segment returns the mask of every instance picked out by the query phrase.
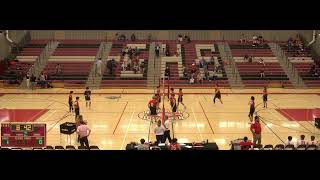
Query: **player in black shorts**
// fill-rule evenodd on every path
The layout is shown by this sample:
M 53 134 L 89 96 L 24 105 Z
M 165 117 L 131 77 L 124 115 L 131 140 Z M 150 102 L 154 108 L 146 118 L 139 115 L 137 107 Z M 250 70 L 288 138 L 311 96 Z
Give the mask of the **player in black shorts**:
M 70 91 L 68 100 L 69 108 L 69 112 L 72 113 L 74 109 L 73 108 L 73 96 L 72 98 L 73 91 Z
M 251 123 L 253 120 L 253 115 L 255 111 L 255 102 L 254 101 L 255 99 L 252 95 L 249 103 L 250 107 L 249 115 L 248 116 L 250 120 Z
M 152 120 L 153 118 L 156 123 L 157 108 L 157 99 L 156 101 L 157 97 L 155 96 L 153 96 L 152 100 L 149 101 L 148 105 L 150 112 L 151 118 L 151 122 Z
M 221 94 L 220 89 L 218 85 L 217 83 L 215 86 L 215 95 L 213 99 L 215 105 L 215 100 L 216 98 L 220 100 L 221 104 L 223 104 L 222 100 L 221 99 Z
M 183 106 L 184 105 L 183 102 L 183 95 L 182 88 L 179 89 L 178 98 L 178 107 L 180 102 Z
M 264 108 L 268 108 L 267 107 L 268 96 L 267 87 L 264 87 L 263 94 L 263 100 Z
M 176 101 L 175 96 L 173 93 L 170 98 L 170 104 L 172 109 L 173 117 L 175 117 L 175 114 L 177 110 L 177 105 Z
M 86 89 L 84 93 L 86 103 L 86 107 L 90 106 L 88 107 L 91 108 L 91 91 L 88 86 L 87 88 L 86 86 Z

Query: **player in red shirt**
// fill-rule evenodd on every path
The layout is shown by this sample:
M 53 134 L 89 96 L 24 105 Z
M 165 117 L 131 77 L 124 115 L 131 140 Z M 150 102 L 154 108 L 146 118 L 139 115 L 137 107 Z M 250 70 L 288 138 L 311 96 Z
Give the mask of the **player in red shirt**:
M 264 87 L 263 92 L 263 100 L 264 108 L 267 108 L 267 98 L 268 96 L 267 87 Z
M 244 137 L 243 141 L 241 142 L 240 143 L 241 150 L 248 150 L 252 147 L 253 143 L 250 141 L 248 141 L 248 137 Z
M 155 96 L 153 96 L 152 100 L 149 101 L 148 105 L 150 112 L 151 117 L 151 121 L 154 120 L 155 120 L 156 123 L 156 118 L 155 118 L 157 114 L 157 105 L 158 103 L 156 99 L 158 98 Z
M 253 143 L 256 144 L 261 144 L 261 131 L 262 131 L 260 122 L 259 121 L 259 116 L 255 116 L 255 122 L 253 125 L 252 123 L 250 129 L 253 135 Z

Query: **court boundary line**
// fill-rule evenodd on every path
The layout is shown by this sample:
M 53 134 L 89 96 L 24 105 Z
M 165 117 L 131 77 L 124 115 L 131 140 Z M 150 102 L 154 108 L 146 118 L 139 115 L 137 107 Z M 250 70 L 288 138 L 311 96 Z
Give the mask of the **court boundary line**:
M 128 134 L 129 130 L 130 127 L 132 122 L 133 116 L 135 112 L 132 112 L 132 114 L 128 125 L 126 131 L 122 144 L 120 150 L 122 150 L 126 139 Z
M 212 134 L 215 134 L 212 127 L 210 122 L 206 114 L 202 105 L 200 101 L 197 102 L 200 104 L 200 105 L 204 115 L 205 115 L 205 117 L 207 121 L 212 132 Z M 193 111 L 193 113 L 194 113 L 194 112 Z
M 56 95 L 63 94 L 70 94 L 67 92 L 51 92 L 53 93 L 45 92 L 23 92 L 19 93 L 15 92 L 5 92 L 7 93 L 2 93 L 3 95 L 12 94 L 32 94 L 37 95 L 41 94 L 46 95 L 52 94 Z M 110 93 L 104 92 L 106 93 L 92 93 L 92 95 L 104 95 L 102 94 L 111 95 L 140 95 L 151 94 L 155 94 L 151 92 L 150 93 L 146 93 L 140 92 L 142 93 L 136 92 L 131 93 L 127 92 L 126 93 L 122 92 L 118 92 Z M 291 94 L 306 95 L 319 95 L 320 97 L 320 93 L 314 92 L 307 93 L 291 92 L 290 93 L 284 92 L 270 92 L 267 94 L 285 95 Z M 228 94 L 243 95 L 258 95 L 262 93 L 260 92 L 251 92 L 253 93 L 245 92 L 233 92 L 229 93 L 222 93 L 220 94 L 230 95 Z M 184 92 L 184 94 L 199 95 L 211 95 L 212 93 L 207 92 L 209 93 L 203 92 L 205 93 L 197 92 Z M 80 94 L 82 95 L 84 93 L 79 93 L 75 92 L 72 94 Z
M 128 104 L 128 101 L 127 101 L 125 106 L 120 116 L 115 128 L 112 134 L 114 134 L 120 122 L 123 115 Z M 134 112 L 133 111 L 133 113 L 134 113 Z

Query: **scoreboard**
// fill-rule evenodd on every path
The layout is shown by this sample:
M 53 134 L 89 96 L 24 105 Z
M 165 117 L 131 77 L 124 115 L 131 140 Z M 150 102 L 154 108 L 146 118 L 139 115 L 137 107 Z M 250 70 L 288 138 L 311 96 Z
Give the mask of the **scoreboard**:
M 46 145 L 46 124 L 26 123 L 2 123 L 1 126 L 1 147 L 9 147 L 24 148 L 41 147 L 45 147 Z

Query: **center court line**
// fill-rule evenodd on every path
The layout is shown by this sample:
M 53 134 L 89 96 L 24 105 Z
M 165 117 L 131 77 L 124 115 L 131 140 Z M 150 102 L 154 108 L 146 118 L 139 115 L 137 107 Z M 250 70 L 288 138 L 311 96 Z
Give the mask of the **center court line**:
M 207 121 L 208 121 L 209 126 L 212 132 L 213 135 L 214 133 L 214 132 L 210 122 L 207 116 L 201 103 L 200 101 L 199 103 L 205 116 Z
M 125 135 L 121 146 L 121 150 L 122 150 L 127 136 L 128 134 L 129 128 L 130 128 L 134 113 L 135 112 L 133 112 L 130 119 L 129 123 L 127 127 Z
M 199 127 L 198 124 L 198 123 L 197 119 L 193 110 L 193 108 L 191 108 L 195 121 L 196 121 L 197 129 L 200 135 L 201 141 L 203 141 L 203 137 Z
M 115 132 L 120 122 L 126 108 L 128 104 L 128 102 L 126 102 L 126 104 L 122 112 L 118 121 L 114 130 L 112 134 L 114 135 Z M 134 112 L 133 111 L 133 113 L 134 113 Z

